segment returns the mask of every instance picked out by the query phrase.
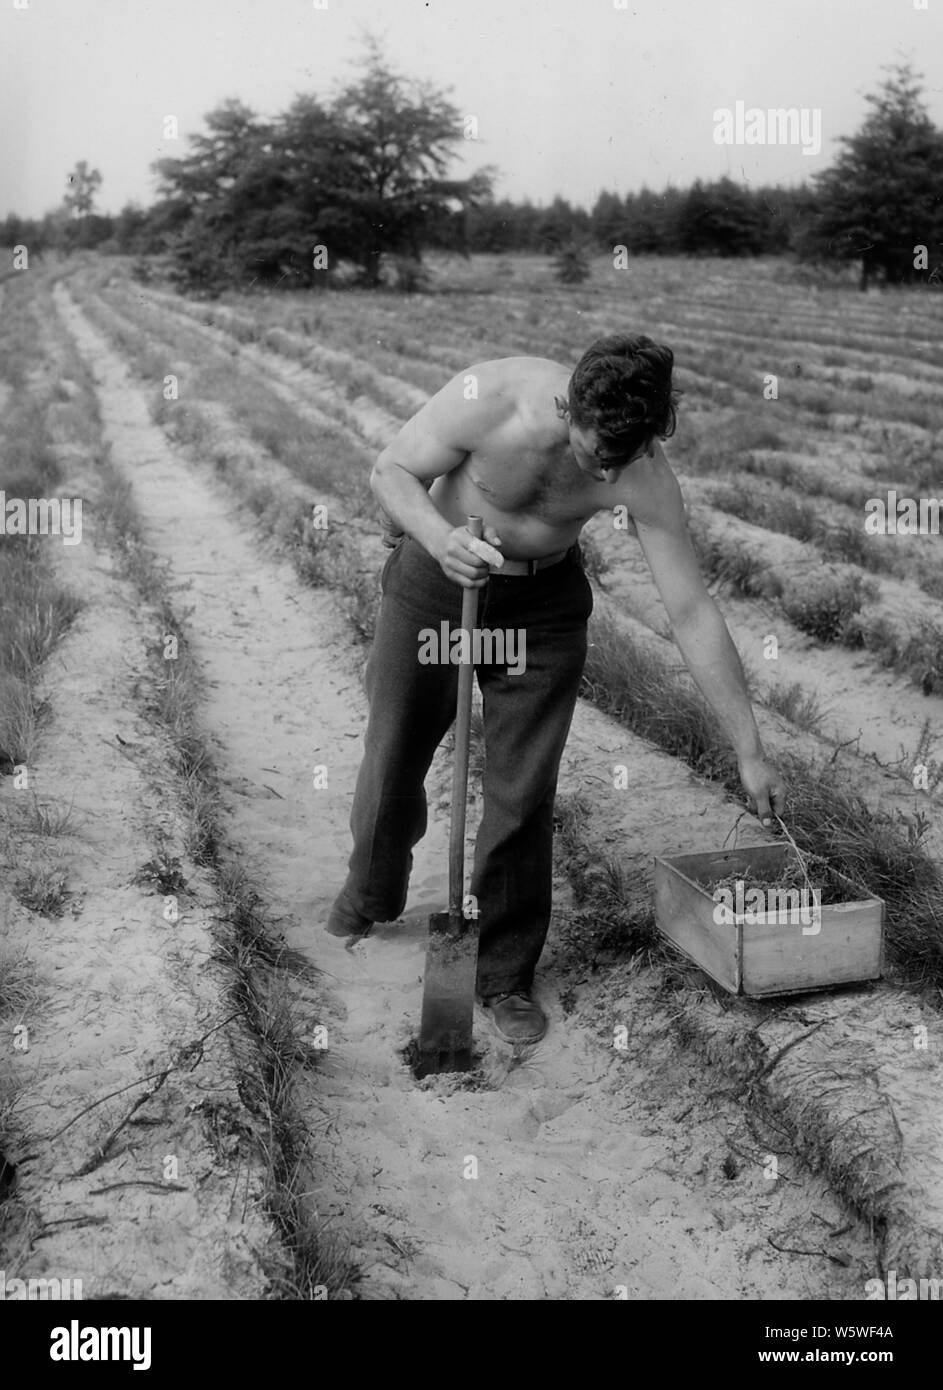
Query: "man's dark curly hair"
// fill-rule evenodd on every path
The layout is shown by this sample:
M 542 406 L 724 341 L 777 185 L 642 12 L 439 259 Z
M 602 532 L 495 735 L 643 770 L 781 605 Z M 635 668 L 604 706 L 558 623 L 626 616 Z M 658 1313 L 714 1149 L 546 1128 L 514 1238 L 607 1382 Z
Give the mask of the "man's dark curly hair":
M 595 429 L 601 445 L 630 456 L 655 438 L 669 438 L 676 429 L 676 409 L 680 393 L 672 389 L 673 354 L 670 348 L 655 343 L 646 336 L 613 335 L 597 339 L 580 358 L 569 382 L 568 403 L 571 421 L 580 428 Z

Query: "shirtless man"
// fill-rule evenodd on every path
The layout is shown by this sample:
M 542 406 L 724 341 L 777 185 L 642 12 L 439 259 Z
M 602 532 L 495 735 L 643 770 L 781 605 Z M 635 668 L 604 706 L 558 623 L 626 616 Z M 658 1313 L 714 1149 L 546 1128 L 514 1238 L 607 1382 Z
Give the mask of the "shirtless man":
M 424 781 L 435 750 L 454 718 L 458 666 L 418 661 L 422 632 L 460 624 L 462 587 L 480 588 L 478 627 L 526 633 L 524 670 L 494 663 L 475 667 L 483 701 L 486 757 L 482 814 L 471 881 L 479 912 L 478 1000 L 500 1035 L 512 1042 L 537 1042 L 547 1021 L 530 988 L 549 925 L 554 793 L 584 664 L 592 593 L 579 559 L 578 534 L 592 515 L 623 505 L 649 565 L 686 664 L 736 752 L 742 784 L 764 824 L 782 807 L 783 785 L 763 754 L 738 655 L 723 619 L 705 587 L 688 532 L 680 488 L 658 441 L 674 432 L 677 395 L 671 388 L 672 352 L 644 337 L 612 336 L 593 343 L 572 372 L 554 360 L 519 356 L 482 363 L 455 377 L 414 416 L 379 457 L 370 478 L 374 495 L 398 529 L 398 540 L 382 571 L 382 604 L 365 678 L 371 711 L 351 817 L 354 846 L 347 880 L 332 908 L 326 928 L 335 935 L 364 936 L 375 921 L 395 920 L 405 905 L 412 849 L 426 830 Z M 472 536 L 464 523 L 470 514 L 484 517 L 483 541 Z

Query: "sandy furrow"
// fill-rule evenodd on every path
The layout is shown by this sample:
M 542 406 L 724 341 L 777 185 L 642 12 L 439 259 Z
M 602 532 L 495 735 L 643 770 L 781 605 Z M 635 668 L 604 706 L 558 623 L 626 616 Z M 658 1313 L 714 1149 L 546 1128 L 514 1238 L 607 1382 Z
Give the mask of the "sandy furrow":
M 395 391 L 403 398 L 402 415 L 397 415 L 368 395 L 344 395 L 331 372 L 343 375 L 353 367 L 363 376 L 366 366 L 349 353 L 330 348 L 313 340 L 307 343 L 307 359 L 304 363 L 271 347 L 240 342 L 237 349 L 240 358 L 257 366 L 265 373 L 271 386 L 282 399 L 291 399 L 294 407 L 312 411 L 312 402 L 321 401 L 322 407 L 314 406 L 314 412 L 319 413 L 326 407 L 326 417 L 335 428 L 353 421 L 357 432 L 372 446 L 382 447 L 409 414 L 425 401 L 426 396 L 398 378 L 388 377 L 372 368 L 366 369 L 371 381 Z M 151 290 L 139 297 L 145 306 L 152 305 L 157 311 L 186 321 L 188 328 L 229 351 L 238 339 L 227 325 L 240 317 L 220 306 L 213 311 L 214 323 L 207 323 L 205 307 L 191 304 L 171 294 Z M 269 329 L 298 344 L 301 336 Z
M 95 546 L 88 517 L 81 543 L 52 552 L 62 579 L 85 599 L 85 608 L 43 669 L 43 691 L 51 711 L 28 772 L 28 790 L 0 786 L 4 817 L 26 814 L 31 797 L 67 822 L 49 844 L 67 878 L 68 898 L 63 916 L 45 917 L 11 905 L 10 934 L 26 945 L 37 971 L 38 996 L 25 1015 L 29 1047 L 14 1054 L 28 1154 L 20 1158 L 16 1202 L 25 1214 L 21 1239 L 7 1249 L 6 1276 L 81 1279 L 83 1297 L 152 1299 L 259 1298 L 267 1283 L 263 1257 L 273 1235 L 263 1208 L 263 1170 L 257 1149 L 246 1143 L 254 1123 L 239 1098 L 233 1048 L 239 1024 L 227 1023 L 226 978 L 216 958 L 212 930 L 216 899 L 208 875 L 188 860 L 166 741 L 144 710 L 150 682 L 145 644 L 158 638 L 131 585 L 118 576 L 108 552 Z M 90 498 L 100 485 L 89 453 L 55 428 L 52 446 L 67 469 L 61 495 Z M 164 918 L 164 898 L 137 876 L 160 855 L 177 859 L 186 880 L 173 923 Z M 50 373 L 58 373 L 53 342 Z

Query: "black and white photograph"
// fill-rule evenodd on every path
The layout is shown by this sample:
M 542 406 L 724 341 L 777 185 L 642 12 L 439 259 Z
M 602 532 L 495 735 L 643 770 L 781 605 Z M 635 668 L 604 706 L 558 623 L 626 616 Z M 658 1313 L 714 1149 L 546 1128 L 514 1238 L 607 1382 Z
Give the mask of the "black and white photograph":
M 619 1327 L 641 1349 L 659 1325 L 682 1345 L 697 1327 L 727 1328 L 742 1363 L 906 1364 L 930 1319 L 888 1305 L 943 1297 L 943 2 L 919 0 L 0 0 L 0 1245 L 0 1298 L 35 1316 L 29 1367 L 67 1362 L 175 1375 L 187 1354 L 174 1328 L 209 1326 L 213 1304 L 246 1303 L 246 1336 L 282 1302 L 611 1302 L 640 1304 Z

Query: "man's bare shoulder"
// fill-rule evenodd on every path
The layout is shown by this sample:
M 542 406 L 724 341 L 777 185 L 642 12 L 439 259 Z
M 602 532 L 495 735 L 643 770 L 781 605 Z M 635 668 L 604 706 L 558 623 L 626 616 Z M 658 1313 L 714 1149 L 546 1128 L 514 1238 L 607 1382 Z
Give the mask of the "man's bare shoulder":
M 674 530 L 686 524 L 685 507 L 679 482 L 660 444 L 656 441 L 650 458 L 643 458 L 628 467 L 613 488 L 612 503 L 625 505 L 629 513 L 638 524 Z
M 569 376 L 570 370 L 566 365 L 552 359 L 532 356 L 509 356 L 480 362 L 468 368 L 469 372 L 479 372 L 491 379 L 524 385 L 555 380 L 562 375 Z
M 471 366 L 454 380 L 462 381 L 471 378 L 477 386 L 479 399 L 491 397 L 496 400 L 509 401 L 520 407 L 529 407 L 535 398 L 542 399 L 568 380 L 569 372 L 565 365 L 550 359 L 528 356 L 510 356 L 477 363 Z
M 564 390 L 569 373 L 565 365 L 548 359 L 525 356 L 513 356 L 474 363 L 456 374 L 436 393 L 419 413 L 432 422 L 449 421 L 451 429 L 462 428 L 462 422 L 480 437 L 481 431 L 517 418 L 533 429 L 538 421 L 544 421 L 544 428 L 552 430 L 554 421 L 553 395 Z

